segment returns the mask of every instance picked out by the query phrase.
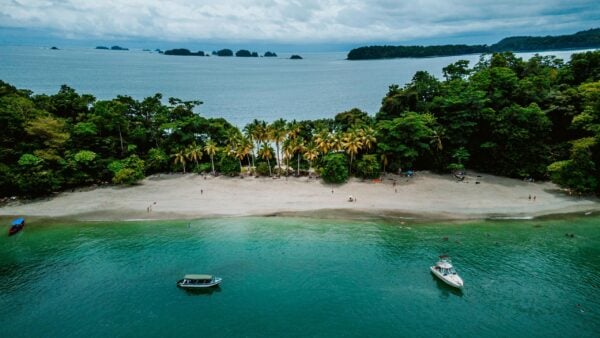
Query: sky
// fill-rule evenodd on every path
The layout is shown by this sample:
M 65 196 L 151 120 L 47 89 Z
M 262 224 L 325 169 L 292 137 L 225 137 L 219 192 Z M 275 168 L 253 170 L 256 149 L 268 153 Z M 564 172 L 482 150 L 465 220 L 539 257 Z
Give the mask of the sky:
M 429 44 L 452 43 L 491 44 L 504 37 L 518 35 L 549 35 L 568 34 L 587 29 L 600 27 L 600 2 L 596 0 L 573 0 L 569 1 L 547 0 L 530 1 L 526 0 L 369 0 L 363 1 L 341 0 L 78 0 L 0 0 L 0 44 L 41 44 L 62 43 L 79 45 L 104 43 L 110 44 L 119 42 L 148 47 L 160 44 L 172 46 L 225 45 L 237 46 L 262 45 L 279 45 L 331 46 L 342 48 L 372 44 Z

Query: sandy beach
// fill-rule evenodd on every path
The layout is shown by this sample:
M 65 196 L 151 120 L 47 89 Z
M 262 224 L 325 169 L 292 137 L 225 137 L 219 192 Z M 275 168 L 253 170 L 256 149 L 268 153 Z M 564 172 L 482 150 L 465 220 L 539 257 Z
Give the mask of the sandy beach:
M 82 220 L 180 219 L 222 216 L 298 215 L 324 217 L 353 217 L 359 215 L 390 217 L 415 217 L 449 219 L 506 218 L 525 218 L 551 214 L 600 212 L 600 204 L 598 198 L 569 196 L 551 182 L 534 183 L 482 174 L 472 174 L 460 183 L 450 175 L 443 176 L 419 171 L 413 178 L 388 175 L 380 181 L 353 179 L 344 185 L 332 185 L 304 177 L 258 178 L 250 177 L 240 178 L 203 176 L 194 174 L 165 174 L 148 177 L 137 186 L 129 187 L 101 187 L 61 193 L 51 198 L 25 202 L 15 201 L 0 207 L 0 215 L 13 216 L 65 217 Z M 348 196 L 353 196 L 355 201 L 349 203 Z

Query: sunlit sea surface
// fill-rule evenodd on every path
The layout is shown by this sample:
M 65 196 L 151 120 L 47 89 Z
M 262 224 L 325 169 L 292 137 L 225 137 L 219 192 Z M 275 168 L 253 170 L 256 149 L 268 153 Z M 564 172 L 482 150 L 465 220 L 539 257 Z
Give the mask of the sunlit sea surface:
M 22 88 L 30 89 L 37 93 L 55 94 L 62 84 L 67 84 L 81 93 L 89 93 L 100 99 L 111 99 L 119 95 L 129 95 L 139 100 L 161 92 L 165 99 L 175 97 L 187 100 L 200 100 L 204 102 L 196 111 L 206 117 L 224 117 L 240 128 L 255 118 L 270 121 L 279 118 L 303 120 L 333 117 L 337 113 L 356 107 L 373 114 L 377 112 L 390 84 L 398 84 L 402 86 L 410 81 L 416 71 L 425 70 L 442 79 L 442 68 L 460 59 L 470 60 L 473 66 L 479 59 L 479 55 L 434 58 L 357 61 L 345 61 L 346 53 L 300 53 L 304 60 L 289 60 L 290 54 L 280 53 L 278 58 L 202 57 L 169 56 L 137 50 L 125 51 L 96 50 L 91 48 L 76 48 L 56 50 L 39 47 L 21 47 L 1 46 L 0 51 L 0 79 Z M 570 58 L 571 51 L 539 53 L 543 55 L 555 55 L 566 60 Z M 523 53 L 518 55 L 527 58 L 533 53 Z
M 71 223 L 32 221 L 16 236 L 0 235 L 0 337 L 81 337 L 142 336 L 146 337 L 189 336 L 308 337 L 312 336 L 393 337 L 598 337 L 600 332 L 600 217 L 582 216 L 542 220 L 453 222 L 422 223 L 409 220 L 322 220 L 306 218 L 225 218 L 181 221 L 99 223 Z M 456 291 L 436 279 L 428 270 L 439 254 L 451 254 L 456 268 L 465 281 L 464 291 Z M 187 273 L 210 273 L 224 278 L 221 287 L 209 293 L 192 293 L 176 287 L 175 282 Z

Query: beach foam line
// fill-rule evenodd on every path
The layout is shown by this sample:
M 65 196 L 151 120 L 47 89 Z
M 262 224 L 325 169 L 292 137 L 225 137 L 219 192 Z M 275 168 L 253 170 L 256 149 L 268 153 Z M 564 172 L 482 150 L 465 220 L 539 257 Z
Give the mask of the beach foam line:
M 494 220 L 531 220 L 535 218 L 534 216 L 498 216 L 496 217 L 490 217 L 487 219 Z

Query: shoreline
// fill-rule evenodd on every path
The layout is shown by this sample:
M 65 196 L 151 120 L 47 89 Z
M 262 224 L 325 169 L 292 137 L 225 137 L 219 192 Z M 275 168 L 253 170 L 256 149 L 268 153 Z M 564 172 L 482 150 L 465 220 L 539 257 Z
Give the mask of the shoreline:
M 471 172 L 464 181 L 459 182 L 449 175 L 439 175 L 426 172 L 419 172 L 412 179 L 388 173 L 382 180 L 367 180 L 351 179 L 347 184 L 331 185 L 318 180 L 305 177 L 257 178 L 251 177 L 239 178 L 203 176 L 195 174 L 163 174 L 147 177 L 141 184 L 130 187 L 117 187 L 113 186 L 81 189 L 73 192 L 62 192 L 53 197 L 29 201 L 10 202 L 0 207 L 0 217 L 20 216 L 49 219 L 67 219 L 81 221 L 174 220 L 229 217 L 301 217 L 347 219 L 458 220 L 505 219 L 533 219 L 548 216 L 567 214 L 600 214 L 600 200 L 595 197 L 570 197 L 551 182 L 535 183 Z M 356 200 L 347 202 L 350 195 Z

